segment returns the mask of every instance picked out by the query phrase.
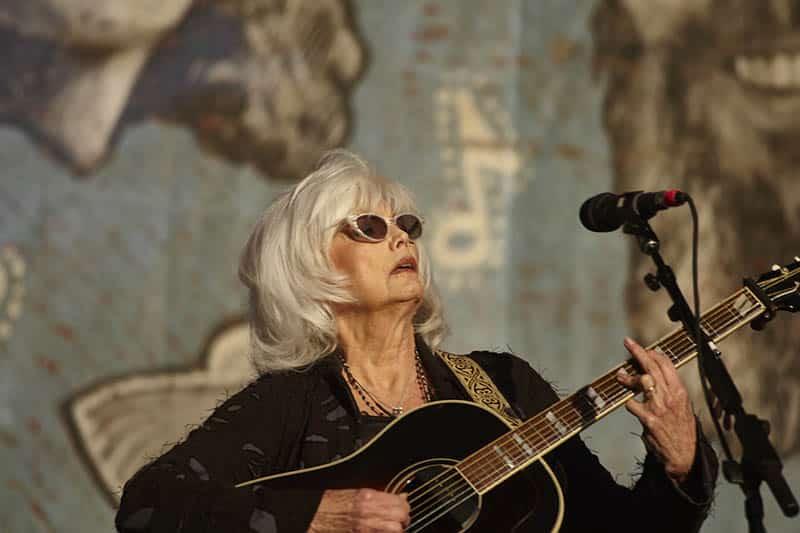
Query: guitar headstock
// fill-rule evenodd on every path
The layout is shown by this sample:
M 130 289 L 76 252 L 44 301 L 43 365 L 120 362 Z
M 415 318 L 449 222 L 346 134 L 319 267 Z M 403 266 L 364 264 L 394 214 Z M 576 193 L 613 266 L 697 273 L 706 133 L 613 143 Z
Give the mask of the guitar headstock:
M 774 264 L 771 271 L 760 276 L 757 283 L 764 293 L 771 301 L 775 308 L 779 310 L 794 312 L 800 311 L 800 257 L 795 256 L 793 262 L 783 266 Z

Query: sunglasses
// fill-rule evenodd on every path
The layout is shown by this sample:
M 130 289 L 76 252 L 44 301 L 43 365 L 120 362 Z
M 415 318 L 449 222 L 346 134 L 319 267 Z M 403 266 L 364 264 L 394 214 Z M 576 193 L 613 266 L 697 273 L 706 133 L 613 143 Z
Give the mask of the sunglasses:
M 362 214 L 353 214 L 346 217 L 345 221 L 351 229 L 354 238 L 367 242 L 379 242 L 385 239 L 388 233 L 389 224 L 394 224 L 400 229 L 406 233 L 411 240 L 415 240 L 420 237 L 422 233 L 423 219 L 418 215 L 411 213 L 405 213 L 396 215 L 387 219 L 380 215 L 372 213 L 366 213 Z

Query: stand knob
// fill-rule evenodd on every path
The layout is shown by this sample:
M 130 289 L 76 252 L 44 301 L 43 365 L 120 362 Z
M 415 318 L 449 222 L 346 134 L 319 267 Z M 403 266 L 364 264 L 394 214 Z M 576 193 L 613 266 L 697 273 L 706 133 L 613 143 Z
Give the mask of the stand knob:
M 766 324 L 774 318 L 774 315 L 771 311 L 767 310 L 756 318 L 750 324 L 752 329 L 756 331 L 761 331 L 765 328 Z
M 678 308 L 674 303 L 668 310 L 667 314 L 671 321 L 675 322 L 679 322 L 681 319 L 680 313 Z
M 741 466 L 736 462 L 732 460 L 725 460 L 722 464 L 722 468 L 723 474 L 726 480 L 730 483 L 737 484 L 741 484 L 743 481 L 743 476 Z
M 644 277 L 644 282 L 647 287 L 652 291 L 658 291 L 661 287 L 660 283 L 655 275 L 651 273 L 647 273 Z

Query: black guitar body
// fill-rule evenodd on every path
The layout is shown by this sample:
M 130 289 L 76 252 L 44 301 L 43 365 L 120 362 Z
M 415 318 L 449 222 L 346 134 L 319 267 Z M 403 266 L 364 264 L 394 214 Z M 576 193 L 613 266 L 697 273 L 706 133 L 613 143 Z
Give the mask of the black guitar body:
M 409 493 L 412 507 L 412 522 L 407 532 L 454 533 L 462 531 L 488 533 L 556 531 L 560 525 L 563 502 L 560 487 L 550 468 L 541 459 L 483 495 L 476 494 L 451 465 L 464 458 L 509 431 L 508 425 L 490 410 L 473 403 L 458 401 L 442 401 L 431 403 L 410 412 L 394 421 L 373 439 L 355 453 L 327 465 L 263 478 L 257 482 L 269 487 L 288 489 L 308 488 L 321 489 L 370 488 L 397 493 Z M 413 504 L 414 497 L 424 491 L 412 492 L 424 484 L 429 491 L 434 486 L 436 497 L 430 496 Z M 446 474 L 435 480 L 431 479 L 442 473 Z

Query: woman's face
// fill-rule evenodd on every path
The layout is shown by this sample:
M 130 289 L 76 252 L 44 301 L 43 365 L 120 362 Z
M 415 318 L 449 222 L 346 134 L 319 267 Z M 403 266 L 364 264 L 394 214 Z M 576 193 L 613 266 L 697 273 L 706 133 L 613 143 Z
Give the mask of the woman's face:
M 355 239 L 346 223 L 335 236 L 331 245 L 330 258 L 335 269 L 349 278 L 350 290 L 356 301 L 355 305 L 363 310 L 374 311 L 398 304 L 411 304 L 418 305 L 423 295 L 423 287 L 419 276 L 417 247 L 404 231 L 400 229 L 394 224 L 389 224 L 386 238 L 379 242 L 363 242 Z M 389 219 L 393 214 L 384 205 L 368 211 L 379 214 Z M 406 268 L 398 268 L 402 264 Z

